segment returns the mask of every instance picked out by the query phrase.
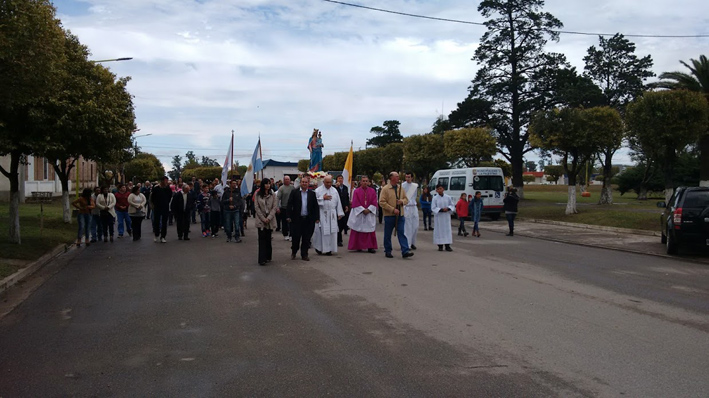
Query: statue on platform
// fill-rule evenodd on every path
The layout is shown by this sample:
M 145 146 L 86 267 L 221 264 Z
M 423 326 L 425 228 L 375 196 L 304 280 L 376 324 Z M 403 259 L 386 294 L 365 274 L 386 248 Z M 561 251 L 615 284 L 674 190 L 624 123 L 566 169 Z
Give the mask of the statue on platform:
M 316 172 L 323 171 L 322 168 L 323 167 L 322 162 L 323 158 L 322 153 L 322 149 L 324 146 L 322 140 L 322 133 L 318 129 L 314 129 L 311 137 L 308 143 L 308 148 L 310 152 L 310 157 L 309 172 Z

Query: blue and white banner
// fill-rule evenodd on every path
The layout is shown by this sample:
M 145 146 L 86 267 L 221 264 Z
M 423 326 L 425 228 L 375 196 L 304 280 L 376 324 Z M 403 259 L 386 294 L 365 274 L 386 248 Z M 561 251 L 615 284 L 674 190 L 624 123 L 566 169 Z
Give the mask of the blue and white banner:
M 254 174 L 262 170 L 263 168 L 263 163 L 261 157 L 261 149 L 260 138 L 252 156 L 250 164 L 243 178 L 241 186 L 241 193 L 243 197 L 244 197 L 250 193 L 253 187 L 254 179 Z

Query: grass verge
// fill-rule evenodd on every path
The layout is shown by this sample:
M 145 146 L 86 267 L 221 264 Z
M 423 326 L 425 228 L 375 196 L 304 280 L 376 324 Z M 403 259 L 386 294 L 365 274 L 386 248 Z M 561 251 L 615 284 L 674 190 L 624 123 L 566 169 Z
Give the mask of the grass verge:
M 0 203 L 0 230 L 5 234 L 0 236 L 0 258 L 5 259 L 34 261 L 60 244 L 67 244 L 74 241 L 77 229 L 76 219 L 70 224 L 65 224 L 62 220 L 62 210 L 60 201 L 56 200 L 49 204 L 44 204 L 40 210 L 40 204 L 20 204 L 20 230 L 22 243 L 18 245 L 10 242 L 7 234 L 9 230 L 9 203 Z M 23 266 L 20 262 L 0 260 L 0 279 L 9 276 Z M 41 219 L 41 210 L 44 216 L 43 225 L 40 229 Z
M 628 195 L 622 196 L 614 190 L 614 205 L 597 205 L 601 190 L 601 186 L 590 186 L 591 197 L 581 197 L 580 192 L 577 196 L 577 204 L 578 214 L 566 215 L 565 211 L 567 199 L 567 186 L 561 185 L 525 185 L 524 190 L 525 199 L 520 202 L 520 208 L 519 217 L 541 219 L 574 223 L 655 231 L 659 229 L 659 218 L 660 210 L 656 206 L 656 202 L 662 198 L 639 201 Z

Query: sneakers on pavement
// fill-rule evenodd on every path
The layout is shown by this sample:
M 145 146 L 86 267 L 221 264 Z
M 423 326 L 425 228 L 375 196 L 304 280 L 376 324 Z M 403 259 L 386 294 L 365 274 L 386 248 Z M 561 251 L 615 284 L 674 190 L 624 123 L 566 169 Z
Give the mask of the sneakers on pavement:
M 166 243 L 167 242 L 165 238 L 161 238 L 161 243 Z

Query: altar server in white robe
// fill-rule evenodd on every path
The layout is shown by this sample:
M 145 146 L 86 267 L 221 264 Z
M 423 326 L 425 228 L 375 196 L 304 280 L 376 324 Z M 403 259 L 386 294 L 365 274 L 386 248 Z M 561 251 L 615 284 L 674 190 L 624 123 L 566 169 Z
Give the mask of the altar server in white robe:
M 431 207 L 432 212 L 434 215 L 434 229 L 433 238 L 434 244 L 437 244 L 439 251 L 443 251 L 444 245 L 446 251 L 453 251 L 450 246 L 452 242 L 451 213 L 455 211 L 455 204 L 450 196 L 444 193 L 444 188 L 440 183 L 436 187 L 436 193 L 433 197 Z
M 337 242 L 338 220 L 344 217 L 344 212 L 342 207 L 337 189 L 332 186 L 332 176 L 327 175 L 323 181 L 323 185 L 319 187 L 315 190 L 320 212 L 320 221 L 315 226 L 315 230 L 313 236 L 313 246 L 317 254 L 332 255 L 333 252 L 337 252 Z
M 406 172 L 405 177 L 406 182 L 402 183 L 402 187 L 405 192 L 409 202 L 404 206 L 405 226 L 404 228 L 406 237 L 411 249 L 416 251 L 417 247 L 415 246 L 417 239 L 417 235 L 419 227 L 419 211 L 417 206 L 418 190 L 418 184 L 413 182 L 413 176 L 411 172 Z

